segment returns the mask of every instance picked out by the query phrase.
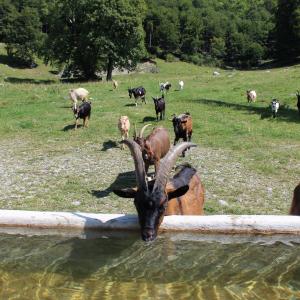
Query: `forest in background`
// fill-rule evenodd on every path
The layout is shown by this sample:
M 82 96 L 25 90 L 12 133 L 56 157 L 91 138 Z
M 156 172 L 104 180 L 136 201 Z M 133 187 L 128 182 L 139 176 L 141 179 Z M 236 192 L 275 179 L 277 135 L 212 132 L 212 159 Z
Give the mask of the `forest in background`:
M 98 71 L 107 71 L 107 79 L 111 80 L 113 67 L 133 69 L 141 58 L 158 57 L 170 61 L 183 60 L 199 65 L 228 66 L 238 68 L 249 68 L 258 67 L 266 61 L 293 62 L 298 58 L 300 47 L 300 0 L 176 0 L 172 1 L 166 0 L 55 0 L 0 0 L 0 42 L 5 43 L 8 55 L 20 64 L 34 67 L 36 57 L 42 58 L 45 63 L 50 63 L 65 69 L 65 76 L 81 76 L 89 79 L 95 77 Z

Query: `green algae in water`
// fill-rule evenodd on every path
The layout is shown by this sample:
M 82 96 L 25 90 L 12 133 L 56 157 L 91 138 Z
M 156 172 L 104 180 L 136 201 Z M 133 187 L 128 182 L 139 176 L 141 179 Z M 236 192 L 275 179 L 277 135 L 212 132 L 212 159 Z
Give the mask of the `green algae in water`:
M 161 234 L 156 241 L 148 244 L 141 241 L 138 234 L 124 234 L 116 236 L 111 234 L 96 236 L 86 239 L 57 236 L 25 236 L 1 234 L 0 239 L 0 299 L 20 299 L 24 300 L 45 299 L 73 299 L 223 299 L 300 299 L 300 248 L 299 239 L 279 238 L 270 237 L 189 235 L 183 234 Z

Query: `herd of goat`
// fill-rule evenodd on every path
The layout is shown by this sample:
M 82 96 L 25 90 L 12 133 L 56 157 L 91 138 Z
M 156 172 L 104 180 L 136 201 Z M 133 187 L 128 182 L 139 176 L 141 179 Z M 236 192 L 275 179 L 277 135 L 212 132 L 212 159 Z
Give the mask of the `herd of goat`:
M 177 166 L 173 177 L 169 178 L 177 159 L 180 155 L 184 157 L 187 149 L 197 146 L 191 140 L 193 129 L 192 116 L 187 112 L 177 116 L 173 115 L 171 119 L 175 136 L 172 149 L 169 134 L 167 128 L 159 127 L 152 129 L 150 134 L 144 137 L 145 129 L 152 124 L 146 125 L 138 132 L 135 126 L 133 140 L 129 139 L 130 122 L 128 116 L 121 116 L 118 121 L 118 127 L 122 137 L 121 146 L 124 150 L 124 144 L 128 146 L 134 161 L 136 181 L 136 187 L 114 190 L 113 192 L 121 197 L 134 199 L 134 204 L 136 208 L 140 225 L 142 239 L 147 242 L 155 239 L 160 225 L 165 215 L 202 215 L 204 204 L 204 188 L 196 169 L 187 163 Z M 91 103 L 88 99 L 89 92 L 83 88 L 69 90 L 69 96 L 73 103 L 73 110 L 76 121 L 75 126 L 76 130 L 79 119 L 83 119 L 83 126 L 87 127 L 91 112 Z M 168 92 L 172 85 L 167 82 L 159 85 L 160 91 L 164 94 L 159 98 L 153 98 L 157 121 L 165 118 L 165 101 L 164 92 Z M 300 182 L 294 191 L 294 195 L 290 210 L 290 215 L 300 215 Z M 128 88 L 129 97 L 134 97 L 136 106 L 138 98 L 146 105 L 146 91 L 144 87 Z M 279 107 L 279 102 L 274 98 L 271 103 L 272 116 L 276 117 Z M 246 94 L 248 102 L 254 102 L 257 97 L 255 90 L 248 90 Z M 297 106 L 300 115 L 300 92 L 297 90 Z M 148 170 L 153 164 L 155 172 L 149 177 Z M 179 81 L 179 90 L 183 89 L 184 81 Z M 118 88 L 118 82 L 113 80 L 113 89 Z M 180 138 L 184 142 L 177 144 Z M 82 102 L 78 106 L 78 101 Z

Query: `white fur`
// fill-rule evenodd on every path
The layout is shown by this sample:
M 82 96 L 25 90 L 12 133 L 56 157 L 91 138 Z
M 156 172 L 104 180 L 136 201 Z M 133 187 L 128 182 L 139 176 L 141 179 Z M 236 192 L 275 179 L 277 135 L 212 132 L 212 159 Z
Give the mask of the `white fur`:
M 179 86 L 180 90 L 182 90 L 184 86 L 184 83 L 181 79 L 179 82 Z
M 255 102 L 255 101 L 257 97 L 256 91 L 255 90 L 251 90 L 246 92 L 247 96 L 248 103 L 249 102 Z
M 121 116 L 118 121 L 118 127 L 120 131 L 122 137 L 122 141 L 123 140 L 128 138 L 128 133 L 130 129 L 130 122 L 128 116 Z M 124 143 L 122 146 L 122 149 L 124 149 Z
M 89 100 L 88 99 L 89 92 L 86 89 L 82 88 L 79 88 L 75 89 L 70 89 L 69 92 L 69 96 L 71 100 L 73 103 L 77 103 L 78 100 L 85 101 Z

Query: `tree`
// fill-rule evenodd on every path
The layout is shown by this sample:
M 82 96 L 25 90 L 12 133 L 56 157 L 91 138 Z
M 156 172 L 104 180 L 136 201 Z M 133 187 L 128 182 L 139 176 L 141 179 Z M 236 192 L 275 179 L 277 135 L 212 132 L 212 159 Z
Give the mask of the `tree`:
M 1 35 L 1 39 L 6 45 L 7 52 L 9 56 L 19 59 L 23 63 L 30 66 L 34 61 L 35 54 L 38 52 L 43 42 L 43 35 L 41 31 L 41 23 L 37 9 L 27 6 L 21 7 L 19 11 L 13 4 L 8 5 L 6 1 L 2 1 L 0 12 Z
M 144 16 L 145 8 L 143 0 L 63 0 L 57 0 L 49 14 L 49 32 L 46 44 L 44 57 L 46 61 L 61 64 L 66 64 L 66 69 L 73 73 L 76 73 L 88 79 L 95 77 L 96 71 L 107 71 L 106 80 L 112 80 L 112 71 L 114 67 L 129 68 L 133 68 L 137 62 L 144 54 L 144 46 L 143 42 L 144 34 L 142 26 L 142 21 Z
M 282 59 L 293 59 L 299 55 L 300 45 L 300 0 L 278 0 L 278 7 L 276 15 L 276 47 L 276 54 L 277 58 Z

